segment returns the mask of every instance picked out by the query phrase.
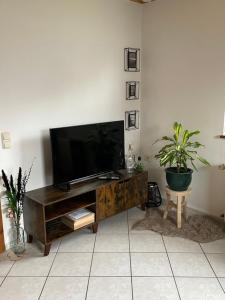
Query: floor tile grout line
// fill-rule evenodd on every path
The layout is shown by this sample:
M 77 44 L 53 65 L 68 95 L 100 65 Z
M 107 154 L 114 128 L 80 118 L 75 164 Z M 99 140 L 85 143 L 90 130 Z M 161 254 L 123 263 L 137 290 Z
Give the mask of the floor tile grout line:
M 181 297 L 178 287 L 175 276 L 173 270 L 171 262 L 168 254 L 166 245 L 164 239 L 163 235 L 161 235 L 162 239 L 166 252 L 166 253 L 170 266 L 174 281 L 177 291 L 179 299 L 181 300 Z
M 46 285 L 47 279 L 48 281 L 49 275 L 50 273 L 54 263 L 57 255 L 58 253 L 58 251 L 62 242 L 62 239 L 61 239 L 56 252 L 54 252 L 51 254 L 55 253 L 55 256 L 54 257 L 48 273 L 47 275 L 44 283 L 39 296 L 38 299 L 39 300 L 41 299 L 41 296 Z M 49 255 L 51 253 L 50 251 Z
M 85 300 L 87 300 L 88 292 L 89 285 L 91 274 L 93 259 L 95 251 L 95 246 L 97 237 L 97 233 L 96 232 L 95 236 L 93 248 L 91 261 L 89 273 L 87 284 L 85 296 Z
M 222 289 L 223 293 L 225 293 L 225 291 L 220 281 L 217 276 L 217 275 L 212 266 L 205 252 L 204 251 L 204 250 L 200 243 L 199 244 L 200 246 L 206 259 L 208 262 L 216 278 L 219 284 Z
M 130 271 L 131 275 L 130 278 L 131 282 L 131 286 L 132 300 L 134 300 L 133 285 L 133 281 L 132 266 L 131 256 L 130 245 L 130 233 L 129 224 L 129 220 L 128 209 L 127 212 L 127 219 L 128 233 L 128 237 L 129 249 L 129 253 L 130 267 Z
M 114 278 L 118 277 L 122 278 L 124 277 L 129 278 L 132 276 L 128 275 L 94 275 L 89 277 L 92 278 L 112 278 L 110 277 Z M 144 278 L 173 278 L 173 276 L 165 275 L 166 276 L 160 275 L 136 275 L 131 277 L 133 277 L 133 278 L 137 277 Z M 204 279 L 215 279 L 217 278 L 214 276 L 206 276 L 208 277 L 200 276 L 182 276 L 178 275 L 174 277 L 177 278 L 182 278 L 195 279 L 199 278 Z M 61 277 L 66 278 L 80 278 L 78 277 L 84 278 L 88 278 L 89 276 L 85 276 L 81 275 L 77 276 L 73 275 L 65 275 L 67 276 L 60 275 L 56 276 L 58 275 L 51 276 L 50 274 L 49 278 L 57 278 Z M 8 276 L 8 278 L 46 278 L 46 276 Z M 218 278 L 225 279 L 225 277 L 217 277 Z M 4 276 L 0 276 L 3 278 L 4 278 Z
M 203 252 L 191 252 L 187 251 L 183 252 L 175 251 L 171 252 L 173 251 L 95 251 L 95 253 L 130 253 L 160 253 L 177 254 L 204 254 Z M 73 254 L 78 253 L 93 253 L 92 251 L 86 252 L 88 251 L 81 251 L 77 252 L 71 251 L 60 251 L 58 252 L 50 252 L 53 253 L 64 253 L 68 254 L 73 253 Z M 205 254 L 213 254 L 213 255 L 218 254 L 225 254 L 225 253 L 211 253 L 205 252 Z
M 0 285 L 1 288 L 2 286 L 2 285 L 8 276 L 10 272 L 14 265 L 15 265 L 16 261 L 13 261 L 13 263 L 9 270 L 6 274 L 7 275 L 3 276 L 4 278 Z

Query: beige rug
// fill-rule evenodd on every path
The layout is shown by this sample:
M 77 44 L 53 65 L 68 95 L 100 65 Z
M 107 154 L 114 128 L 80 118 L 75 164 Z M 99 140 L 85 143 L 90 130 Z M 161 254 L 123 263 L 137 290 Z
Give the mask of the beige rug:
M 176 227 L 176 211 L 170 211 L 166 220 L 163 219 L 163 213 L 162 209 L 156 208 L 151 208 L 147 210 L 146 215 L 144 219 L 136 222 L 131 229 L 140 230 L 151 230 L 159 233 L 166 236 L 179 237 L 192 240 L 197 242 L 204 243 L 210 242 L 224 238 L 225 238 L 225 224 L 219 220 L 215 218 L 209 216 L 201 215 L 193 215 L 189 216 L 186 222 L 182 218 L 182 226 L 181 230 Z

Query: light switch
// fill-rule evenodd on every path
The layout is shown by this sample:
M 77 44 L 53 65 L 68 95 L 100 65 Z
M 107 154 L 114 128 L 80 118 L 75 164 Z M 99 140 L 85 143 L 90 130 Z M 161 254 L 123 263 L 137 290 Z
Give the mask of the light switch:
M 11 142 L 10 133 L 8 132 L 2 132 L 1 136 L 2 140 L 2 147 L 3 149 L 7 149 L 11 148 Z

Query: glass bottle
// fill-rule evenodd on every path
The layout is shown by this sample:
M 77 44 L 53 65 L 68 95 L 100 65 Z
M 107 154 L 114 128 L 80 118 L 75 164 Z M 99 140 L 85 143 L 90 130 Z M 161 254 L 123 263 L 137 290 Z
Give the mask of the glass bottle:
M 132 173 L 134 171 L 135 163 L 135 157 L 133 153 L 133 150 L 131 144 L 129 144 L 128 152 L 127 154 L 126 165 L 128 173 Z

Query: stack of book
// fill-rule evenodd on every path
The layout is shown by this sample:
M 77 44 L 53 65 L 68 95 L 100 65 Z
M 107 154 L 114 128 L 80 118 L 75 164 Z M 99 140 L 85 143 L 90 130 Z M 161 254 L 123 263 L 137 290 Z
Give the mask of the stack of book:
M 88 225 L 95 222 L 95 214 L 92 212 L 86 209 L 79 209 L 61 218 L 61 221 L 67 226 L 75 230 Z

